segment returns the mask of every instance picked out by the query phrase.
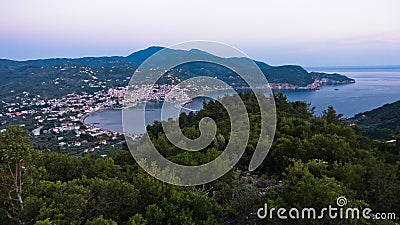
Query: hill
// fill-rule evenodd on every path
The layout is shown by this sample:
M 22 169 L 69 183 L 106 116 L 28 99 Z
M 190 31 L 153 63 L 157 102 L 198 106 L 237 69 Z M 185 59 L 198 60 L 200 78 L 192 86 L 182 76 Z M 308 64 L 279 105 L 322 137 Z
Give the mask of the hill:
M 385 140 L 393 139 L 393 135 L 395 135 L 399 132 L 400 126 L 400 101 L 398 101 L 390 104 L 386 104 L 381 107 L 365 112 L 357 114 L 352 120 L 361 128 L 364 135 L 374 139 Z
M 68 58 L 45 59 L 22 61 L 17 61 L 0 59 L 0 78 L 2 81 L 0 85 L 0 96 L 3 98 L 15 97 L 24 92 L 28 92 L 32 95 L 38 95 L 45 96 L 50 98 L 63 96 L 70 93 L 78 93 L 85 92 L 89 93 L 110 87 L 123 86 L 127 85 L 130 78 L 138 66 L 150 56 L 164 48 L 162 47 L 153 46 L 133 53 L 125 57 L 121 56 L 101 57 L 89 57 L 68 59 Z M 301 88 L 315 88 L 322 85 L 349 83 L 354 82 L 354 80 L 342 75 L 309 72 L 300 66 L 289 65 L 281 66 L 271 66 L 263 62 L 255 61 L 270 83 L 273 88 L 288 88 L 292 89 Z M 171 70 L 169 74 L 181 79 L 200 75 L 217 77 L 226 82 L 234 86 L 240 87 L 245 85 L 238 75 L 224 67 L 212 63 L 196 62 L 192 62 L 178 67 Z M 181 50 L 166 49 L 171 57 L 194 57 L 199 54 L 207 54 L 211 58 L 218 58 L 220 57 L 195 49 L 189 51 Z M 235 61 L 239 63 L 243 60 L 249 60 L 244 58 L 227 58 L 223 60 Z

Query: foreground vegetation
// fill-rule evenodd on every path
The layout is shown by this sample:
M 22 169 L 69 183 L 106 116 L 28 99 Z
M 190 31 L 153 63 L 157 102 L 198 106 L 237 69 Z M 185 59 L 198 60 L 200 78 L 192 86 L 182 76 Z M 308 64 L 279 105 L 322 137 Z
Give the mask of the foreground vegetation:
M 271 150 L 261 166 L 253 173 L 241 172 L 246 170 L 259 137 L 260 117 L 256 99 L 251 93 L 241 94 L 249 113 L 251 128 L 250 139 L 245 153 L 235 169 L 216 181 L 203 186 L 191 187 L 174 186 L 158 181 L 139 168 L 128 150 L 113 152 L 103 158 L 94 154 L 77 157 L 34 150 L 26 137 L 27 132 L 18 127 L 11 127 L 0 135 L 1 177 L 0 195 L 3 204 L 0 209 L 0 224 L 182 224 L 393 224 L 393 221 L 320 219 L 311 221 L 303 220 L 258 219 L 255 212 L 267 202 L 270 207 L 299 208 L 313 207 L 319 209 L 336 204 L 336 199 L 341 196 L 346 196 L 348 203 L 345 207 L 370 208 L 375 212 L 393 212 L 400 216 L 400 145 L 377 142 L 362 136 L 359 127 L 345 125 L 332 107 L 328 108 L 321 117 L 314 117 L 312 108 L 303 102 L 290 102 L 281 94 L 275 97 L 278 119 L 276 135 Z M 147 128 L 158 150 L 166 157 L 181 164 L 196 165 L 212 160 L 222 152 L 229 140 L 229 117 L 221 105 L 212 101 L 204 105 L 204 109 L 197 114 L 183 114 L 179 119 L 184 134 L 191 139 L 199 136 L 197 124 L 205 116 L 214 118 L 218 126 L 217 138 L 207 149 L 197 152 L 183 152 L 171 145 L 163 134 L 161 124 L 157 123 Z

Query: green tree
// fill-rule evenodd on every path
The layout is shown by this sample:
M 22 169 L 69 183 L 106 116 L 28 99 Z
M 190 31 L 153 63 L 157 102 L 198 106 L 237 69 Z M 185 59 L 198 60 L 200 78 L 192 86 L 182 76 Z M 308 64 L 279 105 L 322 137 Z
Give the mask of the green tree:
M 49 218 L 46 218 L 48 219 L 36 221 L 35 225 L 51 225 L 55 224 L 51 222 Z
M 148 224 L 146 219 L 144 219 L 144 217 L 140 214 L 135 214 L 134 216 L 130 218 L 129 223 L 129 225 L 146 225 Z
M 91 221 L 88 221 L 84 224 L 87 225 L 116 225 L 118 224 L 114 221 L 110 219 L 106 219 L 101 215 L 95 219 Z
M 336 110 L 332 107 L 334 106 L 328 106 L 328 109 L 323 111 L 323 118 L 325 118 L 328 124 L 331 123 L 337 124 L 341 122 L 341 118 L 343 117 L 343 114 L 337 114 Z
M 241 171 L 237 170 L 232 173 L 232 177 L 230 183 L 224 187 L 219 192 L 217 198 L 222 204 L 227 218 L 226 219 L 229 223 L 240 224 L 248 224 L 247 218 L 249 217 L 250 213 L 254 211 L 254 204 L 257 198 L 258 193 L 256 188 L 253 183 L 249 182 L 241 175 Z
M 0 134 L 0 156 L 1 164 L 0 171 L 1 175 L 0 179 L 1 191 L 1 195 L 3 203 L 6 207 L 4 210 L 8 218 L 17 222 L 20 223 L 20 214 L 24 209 L 24 200 L 23 198 L 25 185 L 27 184 L 26 175 L 29 174 L 25 172 L 32 169 L 33 164 L 31 163 L 33 151 L 32 147 L 27 138 L 28 132 L 22 129 L 21 127 L 11 126 L 5 132 Z

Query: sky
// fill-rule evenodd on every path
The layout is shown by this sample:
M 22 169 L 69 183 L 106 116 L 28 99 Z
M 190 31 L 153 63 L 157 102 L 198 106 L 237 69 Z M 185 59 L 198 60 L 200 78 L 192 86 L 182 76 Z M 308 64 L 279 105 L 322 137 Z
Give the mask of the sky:
M 400 0 L 337 0 L 333 1 L 313 0 L 206 0 L 199 1 L 185 0 L 148 0 L 144 1 L 122 0 L 0 0 L 0 58 L 21 60 L 42 58 L 127 55 L 135 51 L 154 45 L 167 46 L 186 41 L 197 40 L 208 40 L 222 42 L 236 47 L 254 59 L 261 60 L 271 65 L 296 64 L 310 67 L 315 66 L 349 66 L 400 65 Z

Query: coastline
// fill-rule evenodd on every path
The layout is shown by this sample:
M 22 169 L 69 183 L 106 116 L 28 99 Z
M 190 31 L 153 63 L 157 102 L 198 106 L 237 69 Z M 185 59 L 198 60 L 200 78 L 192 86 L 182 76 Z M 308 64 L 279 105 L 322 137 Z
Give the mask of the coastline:
M 99 126 L 96 126 L 100 123 L 85 123 L 85 121 L 88 117 L 93 115 L 94 114 L 106 111 L 113 110 L 118 111 L 116 110 L 120 110 L 123 108 L 119 108 L 105 107 L 106 108 L 101 108 L 97 110 L 95 110 L 84 115 L 80 118 L 79 117 L 79 121 L 83 124 L 81 125 L 88 126 L 93 126 L 98 128 L 104 131 L 107 131 L 114 132 L 120 135 L 124 135 L 124 133 L 122 133 L 115 131 L 107 129 L 105 129 Z
M 97 113 L 100 113 L 104 111 L 115 111 L 132 108 L 138 104 L 148 102 L 165 102 L 158 100 L 156 101 L 144 101 L 138 102 L 130 107 L 118 107 L 120 108 L 109 106 L 100 108 L 92 111 L 82 116 L 79 120 L 84 126 L 93 126 L 105 131 L 109 131 L 118 133 L 123 136 L 124 132 L 120 132 L 107 129 L 103 127 L 99 126 L 99 123 L 87 123 L 87 118 Z M 353 81 L 333 84 L 334 83 L 321 83 L 316 87 L 295 87 L 291 86 L 290 88 L 287 86 L 283 86 L 277 85 L 281 88 L 275 88 L 278 86 L 269 87 L 272 92 L 275 93 L 281 91 L 295 91 L 293 92 L 303 91 L 308 92 L 306 91 L 315 92 L 320 90 L 319 86 L 320 87 L 339 86 L 351 84 L 355 83 L 354 79 Z M 185 107 L 185 105 L 193 101 L 189 101 L 184 103 L 178 102 L 172 105 L 178 109 L 184 109 L 195 112 L 199 110 L 193 110 Z M 235 88 L 236 90 L 240 89 L 245 90 L 252 90 L 248 87 L 238 87 L 240 88 Z M 254 87 L 255 90 L 265 89 L 265 87 Z
M 339 86 L 347 84 L 355 83 L 355 81 L 351 81 L 353 82 L 346 82 L 334 84 L 329 84 L 325 83 L 320 86 L 316 87 L 311 87 L 307 86 L 303 87 L 290 85 L 283 84 L 271 83 L 269 88 L 272 92 L 277 91 L 315 91 L 320 90 L 319 87 L 330 86 Z M 110 107 L 103 107 L 96 110 L 94 110 L 82 116 L 79 120 L 83 125 L 93 125 L 95 124 L 91 124 L 85 123 L 85 120 L 90 116 L 96 113 L 102 112 L 103 111 L 118 110 L 122 110 L 125 108 L 123 107 L 118 108 Z M 193 101 L 186 101 L 188 102 L 174 104 L 174 107 L 178 108 L 184 108 L 185 105 L 192 102 Z M 251 90 L 251 88 L 249 87 L 238 87 L 234 89 L 237 90 Z M 254 89 L 256 90 L 265 89 L 265 87 L 255 87 Z M 138 104 L 137 102 L 133 107 L 127 107 L 127 109 L 132 108 Z M 138 103 L 145 103 L 148 101 L 142 101 Z M 154 102 L 163 102 L 165 101 L 161 101 L 158 100 Z M 192 111 L 196 111 L 198 110 L 194 110 Z M 98 127 L 101 129 L 103 128 Z

